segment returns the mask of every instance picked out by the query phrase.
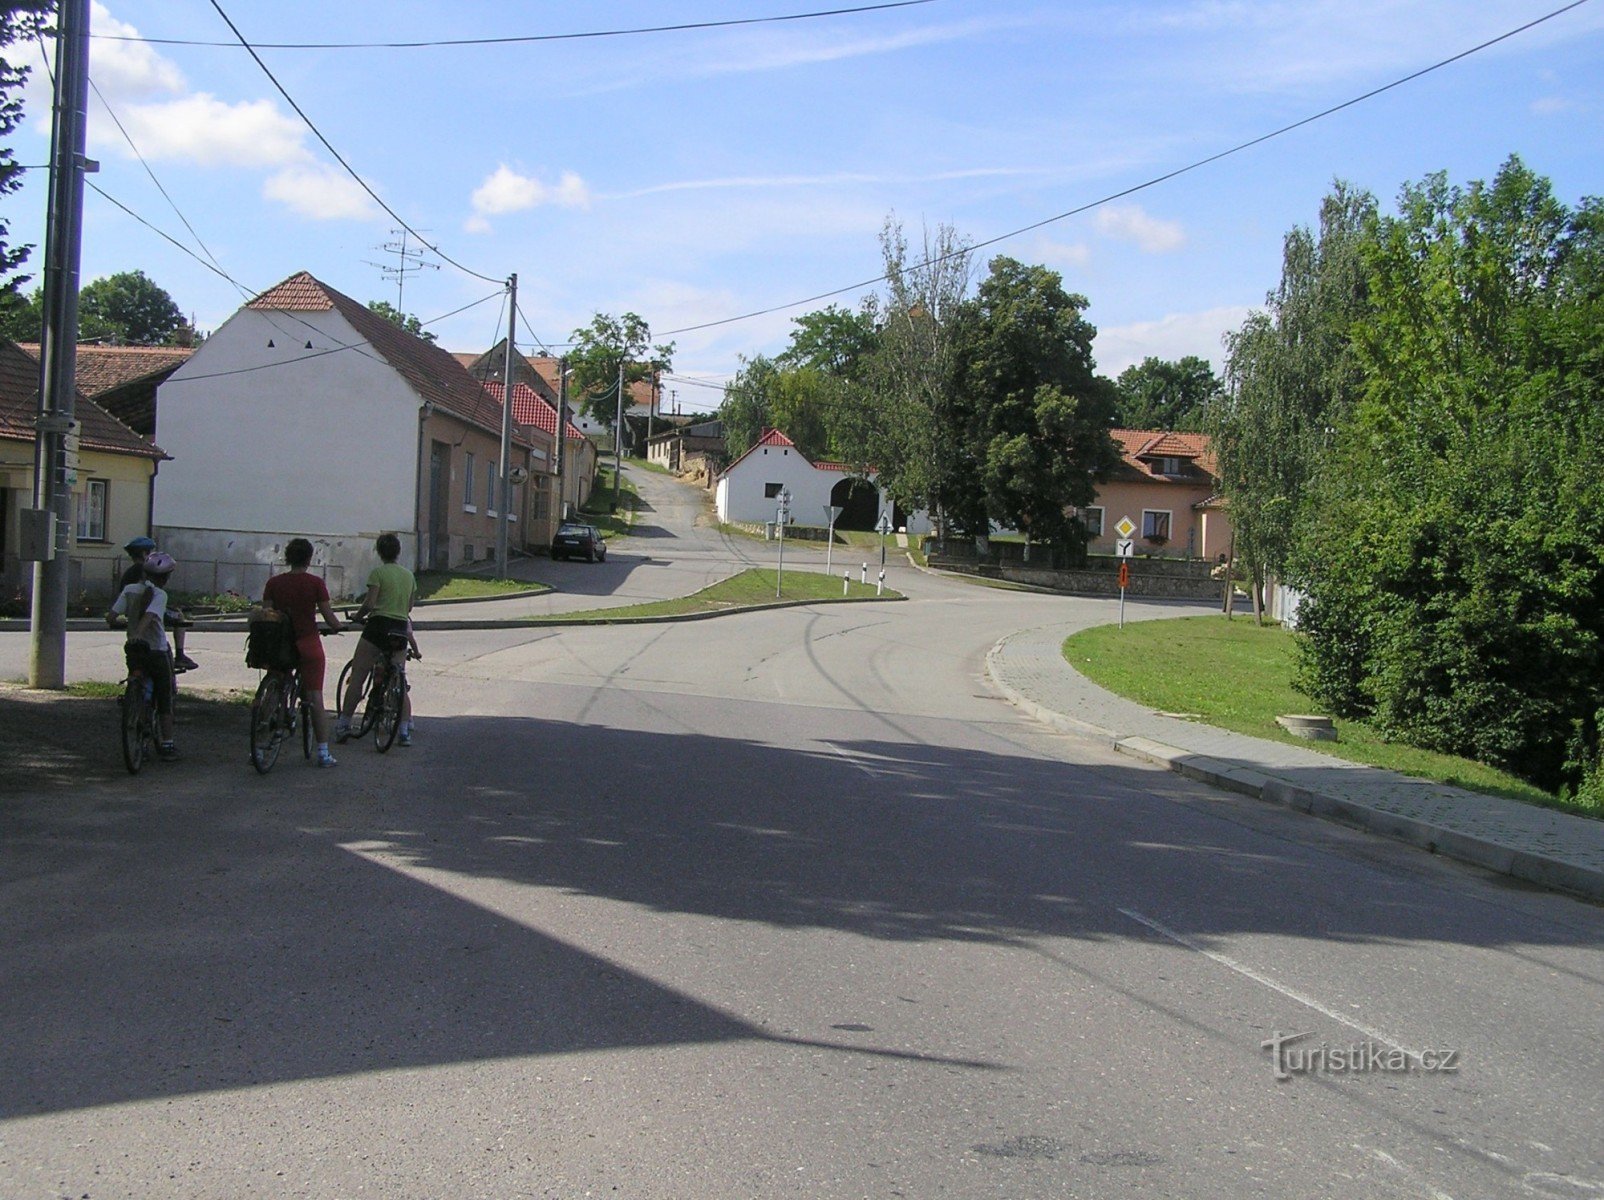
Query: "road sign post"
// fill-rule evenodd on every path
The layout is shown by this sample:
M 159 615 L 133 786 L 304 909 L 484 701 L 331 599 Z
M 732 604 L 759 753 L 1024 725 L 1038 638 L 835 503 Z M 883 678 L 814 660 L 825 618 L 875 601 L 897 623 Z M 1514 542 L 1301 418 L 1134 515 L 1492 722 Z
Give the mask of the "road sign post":
M 886 539 L 892 531 L 891 511 L 883 509 L 876 525 L 876 530 L 881 537 L 880 567 L 883 576 L 886 559 Z
M 790 517 L 790 494 L 788 490 L 782 490 L 779 496 L 778 517 L 778 537 L 779 541 L 776 583 L 776 598 L 780 599 L 783 580 L 783 554 L 785 535 L 785 529 Z
M 1126 593 L 1130 580 L 1130 571 L 1128 563 L 1122 562 L 1119 567 L 1118 582 L 1120 591 L 1119 610 L 1119 628 L 1124 629 L 1124 618 Z
M 833 574 L 832 566 L 833 534 L 834 524 L 843 510 L 842 506 L 825 505 L 825 510 L 827 517 L 827 551 L 826 574 Z

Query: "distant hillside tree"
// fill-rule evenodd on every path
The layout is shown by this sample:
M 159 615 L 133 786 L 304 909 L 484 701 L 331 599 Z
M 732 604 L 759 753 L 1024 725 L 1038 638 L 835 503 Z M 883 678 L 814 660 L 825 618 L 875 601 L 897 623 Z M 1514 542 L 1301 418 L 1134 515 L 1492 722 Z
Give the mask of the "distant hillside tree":
M 429 342 L 436 342 L 437 335 L 425 329 L 417 315 L 403 313 L 394 306 L 383 300 L 367 302 L 367 308 L 411 334 Z
M 1149 356 L 1141 364 L 1129 367 L 1117 377 L 1115 423 L 1122 428 L 1197 432 L 1203 429 L 1208 406 L 1220 395 L 1222 387 L 1209 362 L 1197 356 L 1188 356 L 1172 361 Z
M 136 270 L 96 279 L 81 289 L 79 297 L 79 337 L 81 341 L 103 340 L 128 345 L 151 346 L 171 343 L 185 325 L 183 315 L 171 295 L 140 271 Z

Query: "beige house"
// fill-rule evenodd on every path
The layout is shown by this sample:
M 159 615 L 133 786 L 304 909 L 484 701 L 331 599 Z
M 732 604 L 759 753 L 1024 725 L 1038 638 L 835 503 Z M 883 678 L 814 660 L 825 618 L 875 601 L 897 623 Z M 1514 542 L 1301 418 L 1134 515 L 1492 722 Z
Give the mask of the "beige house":
M 74 511 L 68 592 L 100 600 L 109 596 L 127 562 L 122 547 L 127 541 L 150 532 L 151 496 L 158 465 L 166 456 L 162 450 L 80 394 L 75 399 L 75 417 L 81 424 L 79 462 L 73 487 Z M 35 440 L 40 366 L 34 358 L 12 343 L 0 341 L 0 604 L 8 604 L 32 587 L 31 564 L 20 561 L 21 510 L 33 507 Z
M 1144 430 L 1114 429 L 1111 433 L 1122 459 L 1098 487 L 1095 502 L 1077 512 L 1089 535 L 1088 550 L 1094 554 L 1114 554 L 1121 535 L 1117 527 L 1122 518 L 1130 520 L 1135 554 L 1159 557 L 1215 559 L 1230 552 L 1231 530 L 1217 486 L 1209 438 L 1205 434 Z

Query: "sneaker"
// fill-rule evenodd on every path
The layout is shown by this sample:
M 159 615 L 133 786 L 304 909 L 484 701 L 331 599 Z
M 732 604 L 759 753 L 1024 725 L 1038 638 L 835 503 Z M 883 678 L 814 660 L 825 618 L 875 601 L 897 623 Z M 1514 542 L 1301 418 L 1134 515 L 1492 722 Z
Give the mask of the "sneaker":
M 398 734 L 397 741 L 397 745 L 404 747 L 410 747 L 412 744 L 412 735 L 410 731 L 403 731 Z
M 348 740 L 352 735 L 353 729 L 348 719 L 341 718 L 337 720 L 334 731 L 334 737 L 336 742 L 342 744 Z
M 315 761 L 318 768 L 331 768 L 337 766 L 337 760 L 330 754 L 325 753 L 319 756 Z
M 174 761 L 178 759 L 180 755 L 175 743 L 171 742 L 159 744 L 156 751 L 158 759 L 165 761 Z
M 199 669 L 199 664 L 186 655 L 175 656 L 174 665 L 175 672 L 183 672 Z

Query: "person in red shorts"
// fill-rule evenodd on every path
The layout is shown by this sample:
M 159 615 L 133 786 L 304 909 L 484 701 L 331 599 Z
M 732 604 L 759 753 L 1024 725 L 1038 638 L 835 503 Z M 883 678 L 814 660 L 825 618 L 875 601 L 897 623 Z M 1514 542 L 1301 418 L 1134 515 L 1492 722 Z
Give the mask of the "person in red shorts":
M 328 749 L 329 721 L 323 702 L 326 663 L 316 618 L 320 612 L 328 629 L 337 633 L 341 627 L 333 608 L 324 579 L 308 571 L 314 547 L 306 538 L 294 538 L 285 547 L 285 557 L 289 570 L 268 580 L 263 592 L 263 605 L 288 616 L 299 656 L 299 671 L 303 696 L 310 707 L 317 746 L 317 766 L 332 767 L 337 763 Z

